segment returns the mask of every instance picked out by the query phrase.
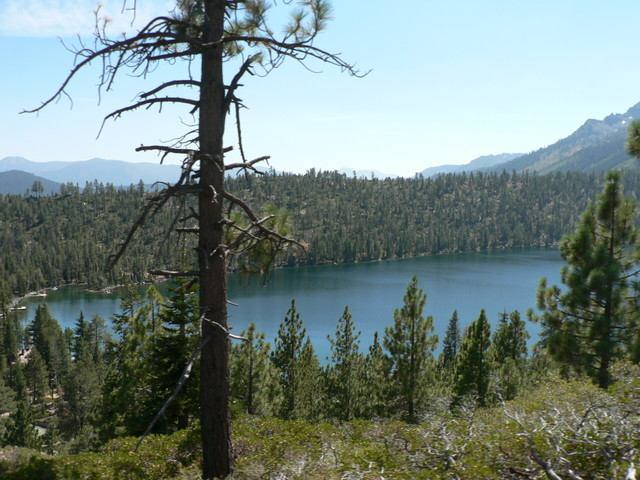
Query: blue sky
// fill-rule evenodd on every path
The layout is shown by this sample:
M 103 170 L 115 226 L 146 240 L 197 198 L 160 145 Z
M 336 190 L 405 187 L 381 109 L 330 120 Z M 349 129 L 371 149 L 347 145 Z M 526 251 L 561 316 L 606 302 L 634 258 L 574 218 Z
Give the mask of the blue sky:
M 482 155 L 536 150 L 572 133 L 584 120 L 623 112 L 640 100 L 640 55 L 638 49 L 640 1 L 542 0 L 536 2 L 517 0 L 406 0 L 398 3 L 379 0 L 334 0 L 334 19 L 316 44 L 372 72 L 363 79 L 352 78 L 332 67 L 311 64 L 314 74 L 297 64 L 287 64 L 266 78 L 246 77 L 240 96 L 249 108 L 242 115 L 247 156 L 271 155 L 274 169 L 301 172 L 311 168 L 330 170 L 345 167 L 410 175 L 429 166 L 466 163 Z M 185 74 L 185 64 L 161 69 L 148 79 L 120 77 L 112 92 L 105 92 L 98 102 L 97 70 L 86 72 L 69 89 L 74 108 L 65 98 L 38 115 L 19 115 L 20 110 L 36 106 L 56 89 L 74 62 L 57 37 L 73 44 L 76 33 L 90 37 L 97 2 L 90 0 L 0 0 L 0 50 L 3 68 L 0 77 L 0 156 L 23 156 L 35 161 L 84 160 L 95 157 L 135 161 L 157 161 L 156 155 L 134 153 L 137 146 L 171 139 L 182 132 L 193 119 L 181 109 L 139 112 L 107 124 L 99 139 L 95 139 L 105 114 L 129 103 L 137 92 L 150 89 L 161 80 Z M 121 14 L 122 0 L 103 0 L 102 14 L 110 16 L 114 35 L 130 27 L 130 13 Z M 171 0 L 138 0 L 138 22 L 166 12 L 173 4 Z M 272 17 L 279 18 L 277 11 L 290 8 L 279 1 Z

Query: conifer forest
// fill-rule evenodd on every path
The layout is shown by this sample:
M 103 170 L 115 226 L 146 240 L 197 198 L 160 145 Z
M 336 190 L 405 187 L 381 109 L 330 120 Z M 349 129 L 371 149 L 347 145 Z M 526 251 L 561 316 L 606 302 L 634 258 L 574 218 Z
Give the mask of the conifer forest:
M 602 184 L 602 177 L 575 173 L 567 173 L 542 176 L 510 173 L 494 174 L 444 175 L 432 178 L 362 180 L 332 172 L 309 172 L 303 175 L 282 174 L 252 175 L 229 179 L 227 188 L 238 196 L 244 196 L 254 209 L 278 214 L 279 222 L 307 247 L 291 248 L 278 254 L 275 266 L 294 266 L 314 264 L 362 262 L 445 253 L 528 247 L 557 247 L 562 235 L 569 233 L 588 204 L 594 200 Z M 144 185 L 132 185 L 124 190 L 95 181 L 83 186 L 64 184 L 59 194 L 50 196 L 0 195 L 0 290 L 9 298 L 52 286 L 84 283 L 91 289 L 148 281 L 147 271 L 158 268 L 176 268 L 193 260 L 187 234 L 167 233 L 177 217 L 186 216 L 191 205 L 177 198 L 148 221 L 131 244 L 131 248 L 111 270 L 106 268 L 108 259 L 125 239 L 131 223 L 152 193 L 145 193 Z M 640 191 L 640 176 L 631 172 L 625 175 L 626 191 Z M 256 270 L 265 267 L 244 258 L 237 261 L 231 268 Z
M 538 294 L 540 313 L 512 311 L 490 320 L 482 309 L 468 328 L 460 330 L 457 311 L 452 311 L 444 337 L 437 338 L 418 278 L 408 278 L 406 291 L 384 331 L 376 332 L 370 348 L 361 351 L 357 323 L 346 306 L 329 339 L 331 356 L 326 360 L 318 358 L 293 298 L 272 345 L 251 323 L 231 343 L 231 404 L 235 459 L 234 478 L 395 478 L 626 478 L 637 458 L 640 397 L 639 341 L 636 275 L 640 268 L 635 199 L 624 192 L 637 192 L 635 175 L 610 173 L 604 178 L 570 173 L 545 176 L 506 174 L 443 175 L 432 179 L 362 180 L 330 172 L 310 172 L 305 175 L 248 176 L 230 180 L 234 192 L 243 193 L 257 208 L 276 212 L 279 219 L 307 248 L 280 251 L 269 268 L 288 268 L 313 263 L 366 261 L 450 252 L 538 246 L 558 247 L 565 261 L 561 287 L 541 282 Z M 0 354 L 0 392 L 3 478 L 118 478 L 124 468 L 129 478 L 199 478 L 198 428 L 199 388 L 196 372 L 199 314 L 196 283 L 176 279 L 165 296 L 151 283 L 143 294 L 131 287 L 123 297 L 120 311 L 109 318 L 78 316 L 74 327 L 63 329 L 44 303 L 24 326 L 11 311 L 11 300 L 41 287 L 79 283 L 93 289 L 116 284 L 136 285 L 149 279 L 144 272 L 159 265 L 170 269 L 185 263 L 189 253 L 178 235 L 168 239 L 160 234 L 188 206 L 178 201 L 145 225 L 135 245 L 112 272 L 104 269 L 104 259 L 127 231 L 129 221 L 150 194 L 141 185 L 120 189 L 94 181 L 81 188 L 68 184 L 55 196 L 8 195 L 0 198 L 3 229 L 3 285 Z M 263 255 L 250 256 L 232 267 L 260 274 L 265 267 Z M 541 341 L 528 349 L 528 321 L 542 325 Z

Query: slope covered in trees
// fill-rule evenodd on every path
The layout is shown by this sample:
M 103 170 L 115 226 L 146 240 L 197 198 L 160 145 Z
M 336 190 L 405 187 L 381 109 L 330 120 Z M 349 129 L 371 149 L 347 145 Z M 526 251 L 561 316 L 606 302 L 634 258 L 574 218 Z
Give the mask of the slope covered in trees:
M 285 265 L 358 262 L 442 253 L 518 247 L 556 246 L 562 235 L 571 231 L 587 204 L 594 200 L 603 180 L 597 177 L 573 173 L 542 176 L 509 174 L 493 175 L 445 175 L 430 179 L 361 180 L 336 173 L 311 171 L 304 175 L 274 175 L 242 177 L 228 181 L 229 191 L 245 198 L 256 209 L 273 204 L 286 208 L 293 231 L 289 235 L 308 243 L 308 251 L 291 250 L 278 261 Z M 176 268 L 184 263 L 184 243 L 178 235 L 166 236 L 167 227 L 177 218 L 188 214 L 188 205 L 178 200 L 150 220 L 138 234 L 139 239 L 112 272 L 105 269 L 107 258 L 124 239 L 132 220 L 136 217 L 146 198 L 142 184 L 121 191 L 111 185 L 92 182 L 82 189 L 70 184 L 63 185 L 59 195 L 42 197 L 17 195 L 0 196 L 0 288 L 8 295 L 19 295 L 49 286 L 71 283 L 86 283 L 92 288 L 143 281 L 147 270 L 157 267 Z M 626 191 L 638 191 L 640 175 L 627 174 L 625 178 Z
M 144 281 L 145 271 L 156 262 L 169 263 L 171 259 L 177 258 L 177 246 L 165 241 L 164 227 L 172 221 L 171 211 L 163 212 L 142 233 L 141 240 L 132 250 L 129 256 L 111 272 L 106 270 L 107 258 L 123 238 L 132 218 L 136 216 L 144 200 L 143 187 L 132 187 L 128 190 L 118 190 L 111 184 L 87 183 L 81 194 L 79 187 L 69 184 L 63 185 L 59 195 L 41 197 L 14 195 L 0 196 L 0 291 L 10 295 L 20 295 L 50 286 L 74 283 L 86 283 L 92 288 L 100 288 L 109 285 Z

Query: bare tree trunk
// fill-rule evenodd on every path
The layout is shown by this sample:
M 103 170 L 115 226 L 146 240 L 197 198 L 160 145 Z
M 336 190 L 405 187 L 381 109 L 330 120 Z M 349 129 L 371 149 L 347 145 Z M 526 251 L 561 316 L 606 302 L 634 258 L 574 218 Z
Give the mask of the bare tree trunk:
M 107 36 L 100 17 L 96 16 L 96 44 L 93 49 L 82 44 L 75 52 L 76 64 L 56 92 L 38 107 L 21 113 L 38 112 L 67 93 L 65 89 L 78 72 L 96 59 L 103 63 L 98 87 L 109 91 L 120 70 L 130 69 L 135 76 L 144 77 L 160 63 L 188 59 L 201 61 L 200 81 L 189 78 L 168 81 L 149 91 L 140 93 L 134 103 L 109 113 L 104 120 L 119 118 L 122 114 L 153 105 L 175 104 L 188 105 L 192 113 L 199 112 L 199 127 L 175 140 L 173 145 L 141 145 L 136 151 L 157 151 L 163 155 L 174 154 L 186 155 L 181 177 L 148 201 L 124 240 L 109 259 L 110 266 L 114 266 L 122 256 L 137 230 L 173 197 L 197 193 L 199 205 L 198 271 L 151 270 L 149 274 L 176 277 L 200 277 L 201 351 L 200 397 L 204 479 L 222 478 L 231 474 L 232 460 L 229 406 L 229 338 L 240 338 L 229 333 L 227 322 L 226 277 L 226 256 L 246 252 L 263 239 L 274 240 L 274 254 L 285 243 L 298 243 L 264 225 L 269 216 L 260 220 L 246 203 L 224 191 L 224 174 L 223 141 L 226 116 L 231 105 L 240 106 L 234 92 L 240 85 L 239 81 L 258 59 L 263 48 L 270 50 L 263 69 L 267 73 L 289 58 L 302 62 L 310 58 L 338 67 L 360 77 L 356 68 L 336 55 L 315 47 L 314 40 L 329 18 L 330 8 L 324 1 L 303 2 L 303 14 L 311 15 L 278 40 L 268 26 L 262 8 L 252 8 L 243 0 L 202 0 L 197 2 L 181 1 L 176 5 L 179 15 L 155 17 L 135 35 L 114 41 Z M 224 199 L 238 206 L 251 221 L 249 229 L 237 228 L 238 236 L 229 246 L 224 245 Z M 248 47 L 249 53 L 243 54 L 243 63 L 226 87 L 223 75 L 224 45 Z M 199 87 L 200 98 L 157 95 L 160 91 L 177 86 Z M 254 164 L 269 158 L 265 156 L 248 161 L 242 152 L 242 162 L 228 165 L 229 169 L 239 168 L 259 173 Z M 224 14 L 239 11 L 255 29 L 237 25 Z M 233 35 L 224 36 L 225 21 L 229 22 Z M 193 174 L 199 174 L 199 186 L 192 185 Z M 188 226 L 175 231 L 196 232 Z M 198 142 L 198 149 L 182 148 Z M 231 48 L 229 58 L 239 53 Z M 241 135 L 238 127 L 239 143 L 242 151 Z
M 203 450 L 203 479 L 225 478 L 231 472 L 231 447 L 229 405 L 229 339 L 227 335 L 226 276 L 225 251 L 220 247 L 223 243 L 223 192 L 224 184 L 223 138 L 225 117 L 222 45 L 217 43 L 223 36 L 225 2 L 221 0 L 206 0 L 205 5 L 205 41 L 209 45 L 202 54 L 199 129 L 200 155 L 200 184 L 208 190 L 199 195 L 199 236 L 200 306 L 204 317 L 201 328 L 203 339 L 210 335 L 211 341 L 202 349 L 200 390 L 201 400 L 201 430 Z

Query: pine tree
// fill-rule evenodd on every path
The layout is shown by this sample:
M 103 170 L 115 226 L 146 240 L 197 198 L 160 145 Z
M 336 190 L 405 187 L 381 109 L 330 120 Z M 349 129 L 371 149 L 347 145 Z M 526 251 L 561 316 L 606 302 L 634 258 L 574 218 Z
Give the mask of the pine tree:
M 32 192 L 38 197 L 40 197 L 44 191 L 44 187 L 43 183 L 39 180 L 35 180 L 33 184 L 32 183 L 31 192 Z
M 638 119 L 632 121 L 629 127 L 628 136 L 626 147 L 629 154 L 639 159 L 640 159 L 640 120 L 636 120 Z
M 300 352 L 300 356 L 295 362 L 294 390 L 293 394 L 295 401 L 293 409 L 290 416 L 295 419 L 304 419 L 310 421 L 316 421 L 320 419 L 324 409 L 323 401 L 322 388 L 321 367 L 313 346 L 308 336 Z
M 59 421 L 50 435 L 61 435 L 69 444 L 70 451 L 75 452 L 84 451 L 95 445 L 97 441 L 101 418 L 100 414 L 102 397 L 102 390 L 106 375 L 107 367 L 105 356 L 105 352 L 108 336 L 104 320 L 98 316 L 94 316 L 91 321 L 87 321 L 81 312 L 69 342 L 74 353 L 74 357 L 67 373 L 62 381 L 62 394 L 57 404 Z M 47 439 L 50 448 L 54 448 L 58 438 Z
M 86 334 L 86 342 L 89 352 L 93 358 L 94 363 L 99 367 L 99 370 L 104 370 L 106 366 L 106 360 L 105 356 L 107 345 L 110 340 L 110 334 L 105 319 L 98 315 L 94 315 L 89 323 Z M 100 372 L 102 379 L 104 376 L 104 372 Z
M 156 288 L 148 291 L 147 296 L 149 331 L 150 338 L 148 347 L 149 355 L 147 363 L 150 393 L 142 400 L 144 409 L 148 414 L 152 419 L 172 393 L 183 372 L 192 353 L 197 345 L 199 322 L 199 311 L 197 301 L 197 287 L 183 282 L 178 282 L 176 286 L 171 288 L 168 299 L 163 299 Z M 199 411 L 198 400 L 197 375 L 192 373 L 186 381 L 178 396 L 168 407 L 163 417 L 153 429 L 157 432 L 171 432 L 188 427 L 192 419 L 197 417 Z M 193 372 L 199 372 L 199 365 L 196 361 Z M 164 306 L 158 309 L 159 304 Z
M 507 314 L 505 311 L 500 317 L 499 324 L 493 335 L 491 348 L 492 358 L 495 363 L 500 364 L 504 363 L 508 360 L 512 360 L 520 364 L 525 362 L 527 354 L 527 341 L 530 337 L 526 329 L 526 322 L 521 318 L 520 314 L 517 310 Z
M 451 371 L 455 366 L 456 359 L 459 352 L 461 340 L 461 335 L 459 325 L 458 313 L 455 309 L 448 324 L 443 342 L 443 348 L 440 357 L 440 366 L 446 371 Z
M 138 435 L 144 432 L 158 410 L 142 408 L 152 391 L 151 380 L 153 372 L 150 368 L 151 347 L 153 339 L 151 322 L 148 314 L 150 310 L 141 297 L 134 289 L 129 289 L 121 304 L 121 312 L 112 316 L 112 321 L 116 337 L 108 344 L 107 355 L 110 368 L 104 383 L 104 392 L 101 411 L 103 417 L 102 422 L 103 434 L 110 436 L 118 434 Z
M 43 404 L 48 390 L 49 385 L 48 383 L 49 377 L 46 364 L 38 349 L 34 347 L 30 350 L 27 363 L 25 367 L 25 375 L 28 387 L 31 393 L 31 404 Z
M 164 300 L 163 296 L 155 285 L 150 285 L 147 290 L 146 293 L 147 304 L 149 305 L 150 315 L 151 329 L 155 330 L 159 325 L 160 320 L 157 319 L 158 313 L 161 306 Z
M 70 354 L 67 340 L 58 322 L 51 314 L 46 304 L 40 304 L 37 309 L 33 320 L 28 327 L 28 331 L 30 336 L 30 342 L 40 353 L 46 364 L 49 375 L 49 384 L 52 389 L 57 389 L 61 379 L 66 373 L 68 367 Z
M 14 381 L 15 371 L 19 366 L 19 350 L 20 346 L 19 335 L 20 325 L 16 314 L 6 313 L 4 317 L 0 319 L 2 327 L 2 354 L 4 358 L 6 370 L 5 373 L 7 382 L 10 386 Z
M 456 375 L 455 397 L 453 403 L 454 407 L 460 405 L 464 398 L 470 395 L 474 396 L 478 405 L 482 406 L 486 404 L 490 375 L 489 349 L 491 345 L 490 334 L 490 326 L 483 308 L 479 316 L 467 329 L 463 338 L 456 367 Z
M 232 464 L 229 401 L 229 343 L 227 313 L 227 259 L 236 254 L 244 252 L 262 238 L 290 241 L 265 227 L 268 218 L 261 219 L 240 199 L 230 194 L 225 187 L 225 171 L 237 168 L 256 171 L 254 164 L 269 157 L 250 160 L 245 157 L 239 125 L 240 164 L 225 164 L 225 127 L 227 115 L 234 112 L 238 118 L 242 104 L 236 92 L 244 75 L 257 69 L 266 74 L 290 58 L 302 62 L 313 60 L 339 67 L 355 75 L 357 71 L 337 55 L 320 49 L 315 43 L 318 33 L 325 28 L 330 17 L 331 6 L 328 0 L 302 1 L 281 30 L 267 23 L 267 12 L 273 6 L 266 1 L 179 0 L 173 13 L 150 20 L 142 30 L 115 40 L 107 36 L 106 23 L 95 25 L 95 46 L 83 45 L 75 51 L 76 65 L 55 93 L 32 112 L 41 110 L 64 94 L 68 85 L 86 65 L 102 63 L 99 85 L 108 89 L 119 75 L 133 72 L 142 76 L 164 64 L 181 66 L 175 77 L 138 96 L 133 103 L 109 114 L 106 118 L 115 118 L 141 107 L 172 105 L 185 107 L 197 116 L 196 128 L 180 137 L 179 144 L 142 146 L 137 150 L 154 150 L 166 154 L 179 154 L 183 159 L 183 174 L 176 182 L 152 198 L 132 229 L 132 233 L 173 197 L 191 194 L 197 198 L 198 212 L 189 218 L 197 218 L 198 277 L 201 286 L 200 293 L 201 333 L 200 392 L 203 457 L 203 478 L 208 479 L 229 476 Z M 245 212 L 252 222 L 239 242 L 228 244 L 224 241 L 225 231 L 238 226 L 225 220 L 233 205 Z M 117 263 L 133 235 L 129 236 L 112 260 Z M 199 75 L 194 76 L 189 67 L 194 62 L 200 65 Z M 178 87 L 176 96 L 168 93 Z
M 60 422 L 58 427 L 61 434 L 67 441 L 72 441 L 74 451 L 83 451 L 96 444 L 98 435 L 100 403 L 102 399 L 102 384 L 98 367 L 91 355 L 87 355 L 73 362 L 62 383 L 63 393 L 61 400 L 58 404 L 59 418 Z
M 391 364 L 391 379 L 397 404 L 397 409 L 410 421 L 416 421 L 418 412 L 421 406 L 420 402 L 427 378 L 427 368 L 432 367 L 433 359 L 432 353 L 437 345 L 438 337 L 432 334 L 434 329 L 432 317 L 422 317 L 427 295 L 418 287 L 418 278 L 414 276 L 408 286 L 405 294 L 403 308 L 394 310 L 394 326 L 386 328 L 383 343 L 385 348 L 389 353 Z
M 74 330 L 73 353 L 76 361 L 83 358 L 89 354 L 88 337 L 88 322 L 85 320 L 84 313 L 81 311 Z
M 2 431 L 3 421 L 5 414 L 10 414 L 14 412 L 16 407 L 16 393 L 10 387 L 6 385 L 2 377 L 0 375 L 0 431 Z
M 298 368 L 298 361 L 302 353 L 306 331 L 303 326 L 300 316 L 296 309 L 295 300 L 293 299 L 284 321 L 280 324 L 277 336 L 275 340 L 275 348 L 271 357 L 274 364 L 280 373 L 280 382 L 282 386 L 283 394 L 283 402 L 281 415 L 285 418 L 290 418 L 296 410 L 296 391 Z
M 366 401 L 365 412 L 365 417 L 372 418 L 379 418 L 387 416 L 388 412 L 391 386 L 390 379 L 391 364 L 390 360 L 385 354 L 379 340 L 378 332 L 374 332 L 374 339 L 365 358 L 365 385 L 364 392 Z
M 250 323 L 248 329 L 239 334 L 247 340 L 233 345 L 231 359 L 231 397 L 239 401 L 244 411 L 251 415 L 273 416 L 280 412 L 282 397 L 282 392 L 277 370 L 270 359 L 270 345 L 266 342 L 264 333 L 257 333 L 255 323 Z
M 569 263 L 561 270 L 561 279 L 568 289 L 563 294 L 557 286 L 547 287 L 546 279 L 542 279 L 538 292 L 538 307 L 542 312 L 540 319 L 543 328 L 541 340 L 555 359 L 592 377 L 600 387 L 607 388 L 611 382 L 610 368 L 614 360 L 633 353 L 633 337 L 637 330 L 639 314 L 636 303 L 637 294 L 632 289 L 632 280 L 639 272 L 640 253 L 635 202 L 624 195 L 619 172 L 609 172 L 606 176 L 606 183 L 597 203 L 589 206 L 583 215 L 574 233 L 564 237 L 560 245 L 561 256 Z
M 343 421 L 348 421 L 362 416 L 364 409 L 364 386 L 362 382 L 364 377 L 364 358 L 359 352 L 359 340 L 360 332 L 356 333 L 348 306 L 346 306 L 336 328 L 335 338 L 328 336 L 332 351 L 331 364 L 327 374 L 329 411 L 330 415 Z
M 41 438 L 43 451 L 50 455 L 55 455 L 60 453 L 60 445 L 63 443 L 60 437 L 58 427 L 58 420 L 54 418 L 49 420 L 47 426 L 46 431 Z M 65 451 L 68 445 L 64 445 Z
M 9 419 L 5 433 L 4 440 L 4 444 L 14 446 L 33 448 L 39 448 L 41 444 L 37 431 L 34 425 L 32 412 L 28 401 L 23 399 L 18 402 L 17 410 Z
M 530 337 L 526 329 L 525 321 L 521 317 L 518 311 L 514 311 L 509 314 L 505 312 L 500 316 L 499 324 L 493 335 L 489 356 L 494 370 L 493 380 L 495 393 L 503 400 L 512 400 L 522 386 L 525 371 L 527 355 L 527 341 Z
M 18 362 L 14 365 L 13 374 L 10 380 L 6 383 L 12 390 L 16 392 L 17 398 L 21 398 L 28 399 L 28 392 L 27 381 L 25 377 L 25 368 L 21 362 Z

